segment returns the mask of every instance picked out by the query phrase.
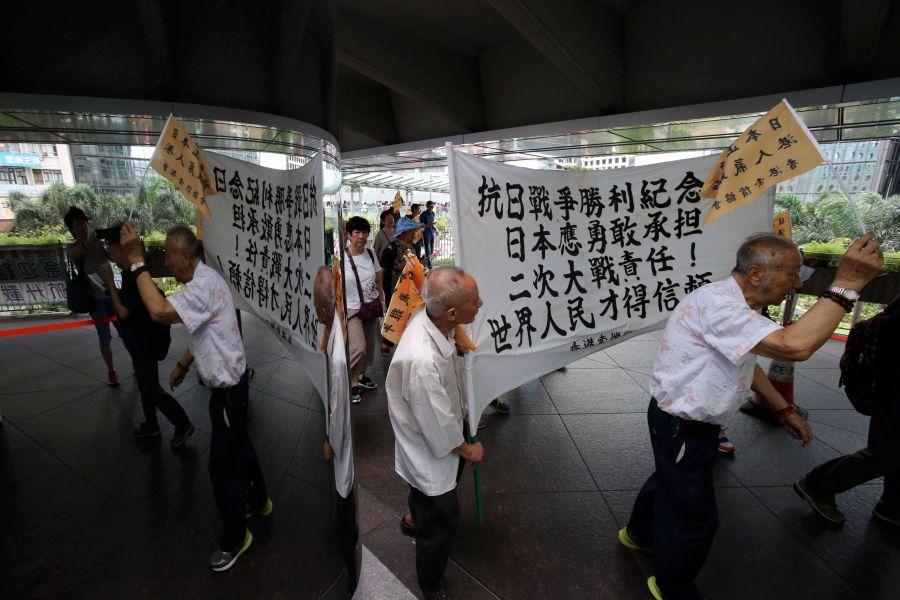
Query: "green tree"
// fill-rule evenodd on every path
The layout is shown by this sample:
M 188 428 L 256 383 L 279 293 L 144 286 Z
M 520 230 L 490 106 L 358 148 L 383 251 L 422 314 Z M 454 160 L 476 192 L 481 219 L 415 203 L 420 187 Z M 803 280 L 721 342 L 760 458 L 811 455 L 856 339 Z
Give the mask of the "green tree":
M 823 194 L 815 201 L 806 201 L 792 195 L 780 195 L 776 197 L 775 208 L 776 212 L 789 211 L 791 215 L 794 240 L 798 243 L 821 242 L 825 243 L 844 238 L 854 239 L 860 235 L 859 225 L 853 208 L 844 195 L 836 191 L 830 191 Z M 900 196 L 882 197 L 878 193 L 865 192 L 856 196 L 855 200 L 866 229 L 874 234 L 886 251 L 900 251 Z
M 121 222 L 130 216 L 140 232 L 147 234 L 156 231 L 164 232 L 176 224 L 194 224 L 196 220 L 196 208 L 183 197 L 174 185 L 161 178 L 154 178 L 147 187 L 142 187 L 138 194 L 114 194 L 108 193 L 97 195 L 86 185 L 80 184 L 69 187 L 61 183 L 54 183 L 36 199 L 29 199 L 20 193 L 14 192 L 9 197 L 10 208 L 14 215 L 13 227 L 22 234 L 45 232 L 49 229 L 64 231 L 63 216 L 72 205 L 81 207 L 91 219 L 93 226 L 97 228 L 108 227 Z
M 194 225 L 197 219 L 197 210 L 194 205 L 187 201 L 174 185 L 160 177 L 156 177 L 151 180 L 150 184 L 140 191 L 133 218 L 139 230 L 143 232 L 158 231 L 164 232 L 176 225 L 181 224 Z
M 14 220 L 13 227 L 23 234 L 36 230 L 44 230 L 55 227 L 63 230 L 63 216 L 70 206 L 79 205 L 91 214 L 86 208 L 96 204 L 97 199 L 90 187 L 80 184 L 69 187 L 61 183 L 54 183 L 48 188 L 36 199 L 28 199 L 24 195 L 14 193 L 10 195 L 9 202 L 10 209 L 14 214 Z

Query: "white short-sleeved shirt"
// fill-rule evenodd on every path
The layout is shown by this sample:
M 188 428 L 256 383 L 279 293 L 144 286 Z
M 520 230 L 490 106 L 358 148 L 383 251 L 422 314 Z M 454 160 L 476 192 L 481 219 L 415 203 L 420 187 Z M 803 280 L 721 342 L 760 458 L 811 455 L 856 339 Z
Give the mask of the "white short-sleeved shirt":
M 376 273 L 383 270 L 372 252 L 368 249 L 358 256 L 353 256 L 353 260 L 358 272 L 364 297 L 363 302 L 369 302 L 379 298 L 379 292 L 376 279 Z M 344 271 L 344 288 L 346 292 L 347 304 L 348 309 L 359 309 L 361 305 L 353 269 L 349 264 L 349 254 L 347 260 L 347 267 Z
M 411 318 L 396 349 L 386 379 L 389 413 L 395 436 L 395 470 L 409 484 L 428 496 L 438 496 L 455 488 L 460 457 L 452 451 L 464 442 L 462 395 L 459 386 L 454 339 L 445 337 L 428 317 L 424 309 L 420 309 Z
M 207 387 L 218 388 L 229 387 L 238 383 L 246 368 L 244 349 L 228 284 L 216 271 L 201 262 L 196 267 L 192 280 L 186 284 L 182 290 L 167 298 L 176 311 L 190 333 L 192 353 L 200 375 Z
M 687 295 L 669 318 L 653 372 L 650 391 L 663 411 L 685 419 L 723 425 L 737 412 L 751 388 L 756 360 L 750 350 L 769 334 L 781 327 L 748 306 L 738 282 L 732 277 L 723 280 L 708 284 Z

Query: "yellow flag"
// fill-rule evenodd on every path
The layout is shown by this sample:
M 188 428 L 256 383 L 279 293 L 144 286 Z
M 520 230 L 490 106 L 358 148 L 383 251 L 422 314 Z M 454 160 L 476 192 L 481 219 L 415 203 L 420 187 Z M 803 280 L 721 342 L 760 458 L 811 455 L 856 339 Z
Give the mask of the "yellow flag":
M 712 209 L 704 221 L 706 225 L 737 208 L 753 202 L 761 193 L 774 184 L 793 178 L 821 164 L 825 159 L 816 140 L 786 100 L 782 100 L 779 104 L 757 120 L 725 149 L 716 165 L 707 176 L 700 195 L 714 200 Z
M 420 262 L 408 253 L 406 264 L 397 283 L 382 325 L 382 336 L 393 343 L 398 344 L 411 316 L 420 306 L 424 305 L 424 300 L 419 291 L 424 284 L 425 278 L 424 270 Z M 455 344 L 470 351 L 477 350 L 476 346 L 462 326 L 455 326 Z
M 200 152 L 199 148 L 183 126 L 177 120 L 174 116 L 170 114 L 150 161 L 150 166 L 179 189 L 186 199 L 204 213 L 208 219 L 211 215 L 209 206 L 205 199 L 206 194 L 216 193 L 210 182 L 209 169 Z
M 775 215 L 773 222 L 773 229 L 774 233 L 788 239 L 792 239 L 792 225 L 790 213 L 786 211 Z
M 413 272 L 409 263 L 406 264 L 398 280 L 382 325 L 382 337 L 397 345 L 411 316 L 419 306 L 425 304 L 413 280 Z

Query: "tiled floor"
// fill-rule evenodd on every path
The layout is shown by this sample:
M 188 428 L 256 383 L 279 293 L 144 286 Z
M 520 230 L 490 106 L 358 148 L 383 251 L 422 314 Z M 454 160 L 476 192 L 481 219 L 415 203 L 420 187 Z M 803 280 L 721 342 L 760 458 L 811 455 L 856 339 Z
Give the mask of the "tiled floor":
M 167 446 L 172 430 L 163 418 L 161 443 L 134 444 L 129 430 L 141 417 L 135 384 L 119 341 L 114 341 L 122 386 L 108 389 L 93 330 L 78 330 L 0 339 L 0 485 L 5 523 L 0 541 L 0 597 L 297 597 L 342 596 L 342 558 L 335 543 L 337 520 L 329 466 L 319 459 L 323 434 L 321 405 L 312 387 L 270 334 L 251 318 L 245 318 L 245 343 L 254 369 L 251 430 L 277 510 L 272 519 L 251 522 L 257 544 L 231 572 L 216 577 L 204 565 L 215 544 L 219 525 L 206 470 L 209 425 L 205 389 L 187 381 L 178 396 L 198 429 L 183 452 L 173 454 Z M 651 334 L 596 354 L 508 393 L 509 416 L 487 410 L 480 436 L 487 454 L 482 470 L 485 522 L 476 521 L 471 470 L 466 471 L 460 486 L 461 524 L 448 571 L 449 587 L 457 598 L 643 598 L 650 562 L 618 546 L 615 533 L 628 517 L 634 496 L 653 465 L 646 429 L 647 383 L 659 334 Z M 836 384 L 841 344 L 830 342 L 796 372 L 795 392 L 799 403 L 809 409 L 817 440 L 805 450 L 781 431 L 739 414 L 728 431 L 738 453 L 715 466 L 721 521 L 715 544 L 698 582 L 708 598 L 895 598 L 900 587 L 900 533 L 871 520 L 870 512 L 881 490 L 880 481 L 860 487 L 838 498 L 849 520 L 841 530 L 824 525 L 790 489 L 791 483 L 821 461 L 863 447 L 868 419 L 854 412 Z M 413 542 L 398 531 L 408 489 L 393 471 L 393 436 L 381 387 L 353 409 L 359 536 L 364 549 L 362 583 L 357 597 L 382 598 L 417 596 Z M 171 356 L 177 356 L 186 340 L 177 326 Z M 387 365 L 379 360 L 372 377 L 382 382 Z M 173 360 L 160 367 L 165 379 Z

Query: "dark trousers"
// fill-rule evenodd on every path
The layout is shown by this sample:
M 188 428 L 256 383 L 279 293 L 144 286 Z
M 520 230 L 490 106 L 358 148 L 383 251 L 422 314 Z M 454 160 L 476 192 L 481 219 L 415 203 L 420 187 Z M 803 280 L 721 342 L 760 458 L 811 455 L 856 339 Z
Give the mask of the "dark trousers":
M 220 548 L 225 551 L 234 551 L 242 545 L 245 536 L 247 507 L 262 508 L 268 499 L 262 471 L 254 448 L 247 433 L 248 379 L 246 372 L 240 382 L 233 387 L 212 389 L 209 407 L 211 422 L 211 445 L 209 463 L 209 470 L 215 497 L 223 522 L 223 534 Z
M 430 236 L 426 234 L 423 237 L 425 257 L 426 257 L 429 265 L 430 265 L 433 257 L 434 249 L 434 236 Z
M 156 412 L 157 408 L 175 427 L 177 431 L 182 432 L 190 426 L 190 420 L 181 405 L 163 389 L 159 382 L 159 372 L 157 359 L 145 352 L 131 354 L 133 368 L 141 399 L 145 421 L 150 425 L 158 424 Z
M 694 582 L 705 561 L 717 528 L 718 516 L 712 478 L 712 469 L 717 450 L 719 426 L 679 419 L 661 410 L 652 398 L 647 416 L 656 469 L 640 490 L 627 527 L 631 536 L 640 544 L 653 547 L 654 573 L 665 600 L 701 598 Z
M 423 592 L 427 598 L 442 586 L 446 566 L 459 520 L 459 506 L 456 488 L 438 496 L 428 496 L 411 486 L 408 501 L 416 532 L 416 567 L 418 582 Z M 457 484 L 466 462 L 460 457 L 457 478 Z
M 876 478 L 884 476 L 884 487 L 879 505 L 887 511 L 900 513 L 900 454 L 896 445 L 900 437 L 900 409 L 888 407 L 882 404 L 877 407 L 870 420 L 867 447 L 853 454 L 842 456 L 831 460 L 813 469 L 807 476 L 807 483 L 815 493 L 831 496 L 845 491 Z

